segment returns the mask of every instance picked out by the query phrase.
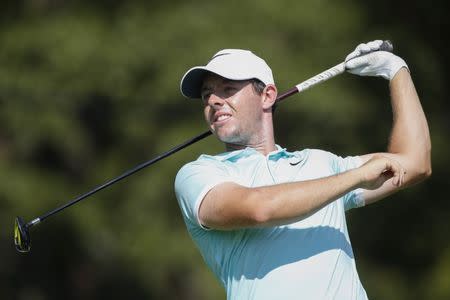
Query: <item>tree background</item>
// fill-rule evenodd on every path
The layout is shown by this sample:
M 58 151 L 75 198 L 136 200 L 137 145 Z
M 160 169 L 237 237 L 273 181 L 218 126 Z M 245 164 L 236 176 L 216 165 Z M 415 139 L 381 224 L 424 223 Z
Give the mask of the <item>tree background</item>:
M 33 245 L 30 254 L 18 254 L 13 247 L 13 220 L 18 214 L 29 220 L 120 174 L 125 170 L 162 152 L 205 130 L 199 103 L 183 99 L 179 91 L 179 79 L 189 67 L 205 63 L 217 50 L 224 48 L 247 48 L 263 57 L 272 67 L 279 90 L 283 91 L 341 61 L 358 43 L 376 39 L 391 39 L 396 52 L 407 61 L 428 118 L 432 136 L 433 175 L 429 180 L 368 207 L 348 212 L 348 224 L 360 277 L 370 299 L 450 299 L 450 205 L 445 192 L 449 182 L 449 108 L 447 92 L 449 60 L 446 46 L 450 27 L 443 1 L 287 1 L 256 0 L 226 1 L 161 1 L 11 0 L 0 3 L 0 299 L 225 299 L 225 293 L 206 266 L 186 231 L 173 191 L 173 181 L 178 169 L 202 153 L 218 153 L 223 147 L 213 138 L 208 138 L 59 214 L 31 231 Z M 278 108 L 275 123 L 277 142 L 289 149 L 320 148 L 342 155 L 354 155 L 385 150 L 392 119 L 387 81 L 377 78 L 364 78 L 345 74 L 289 99 Z

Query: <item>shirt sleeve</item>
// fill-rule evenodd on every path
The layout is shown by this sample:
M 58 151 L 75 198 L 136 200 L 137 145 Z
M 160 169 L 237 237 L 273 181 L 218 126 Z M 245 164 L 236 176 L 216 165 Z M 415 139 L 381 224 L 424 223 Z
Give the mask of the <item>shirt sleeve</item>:
M 350 156 L 343 158 L 335 155 L 334 162 L 334 168 L 336 173 L 340 173 L 362 166 L 362 159 L 358 156 Z M 364 206 L 364 200 L 362 196 L 363 189 L 359 188 L 350 192 L 343 196 L 344 207 L 346 211 L 355 208 Z
M 219 161 L 200 161 L 199 160 L 187 164 L 180 169 L 175 180 L 175 192 L 183 217 L 192 224 L 194 224 L 206 229 L 200 222 L 198 212 L 202 201 L 206 194 L 215 186 L 219 184 L 230 180 L 226 170 Z

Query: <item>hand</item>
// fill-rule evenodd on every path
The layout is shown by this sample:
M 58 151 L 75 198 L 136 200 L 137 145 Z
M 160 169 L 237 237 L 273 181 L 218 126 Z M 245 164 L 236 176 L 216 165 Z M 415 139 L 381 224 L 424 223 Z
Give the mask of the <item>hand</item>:
M 389 52 L 383 51 L 379 51 L 381 45 L 384 42 L 380 40 L 376 40 L 358 45 L 353 52 L 348 55 L 345 60 L 345 66 L 348 72 L 362 76 L 380 76 L 386 79 L 391 80 L 402 67 L 408 68 L 404 60 L 401 58 Z
M 362 174 L 362 180 L 361 187 L 365 189 L 374 190 L 380 187 L 388 180 L 392 177 L 392 185 L 399 187 L 403 184 L 406 172 L 400 164 L 396 161 L 392 159 L 385 156 L 379 155 L 375 155 L 358 169 Z

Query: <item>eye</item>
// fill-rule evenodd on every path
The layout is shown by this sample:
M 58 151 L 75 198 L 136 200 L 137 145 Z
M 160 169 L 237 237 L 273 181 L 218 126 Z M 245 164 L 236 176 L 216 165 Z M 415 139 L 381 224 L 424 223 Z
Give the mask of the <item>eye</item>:
M 224 89 L 225 93 L 228 95 L 230 95 L 236 92 L 237 90 L 237 88 L 233 86 L 226 86 Z
M 209 99 L 209 98 L 211 94 L 210 92 L 205 92 L 201 94 L 201 98 L 204 104 L 206 104 Z
M 229 85 L 225 87 L 225 90 L 236 90 L 237 88 L 236 87 L 232 85 Z

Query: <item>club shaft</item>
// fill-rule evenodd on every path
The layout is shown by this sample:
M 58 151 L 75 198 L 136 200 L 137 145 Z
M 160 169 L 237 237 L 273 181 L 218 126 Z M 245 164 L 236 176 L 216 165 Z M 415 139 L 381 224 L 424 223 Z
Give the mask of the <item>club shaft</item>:
M 298 84 L 294 87 L 279 96 L 276 101 L 280 102 L 286 98 L 296 93 L 305 91 L 313 86 L 323 82 L 345 72 L 345 63 L 343 62 L 324 71 Z
M 112 179 L 105 183 L 96 187 L 90 191 L 79 196 L 74 199 L 66 204 L 54 209 L 35 219 L 26 224 L 30 227 L 37 224 L 42 221 L 51 216 L 55 214 L 100 191 L 110 186 L 135 173 L 175 153 L 203 139 L 212 134 L 211 131 L 206 131 L 188 140 L 181 144 L 174 147 L 168 151 L 150 160 L 140 164 L 122 174 L 116 178 Z

